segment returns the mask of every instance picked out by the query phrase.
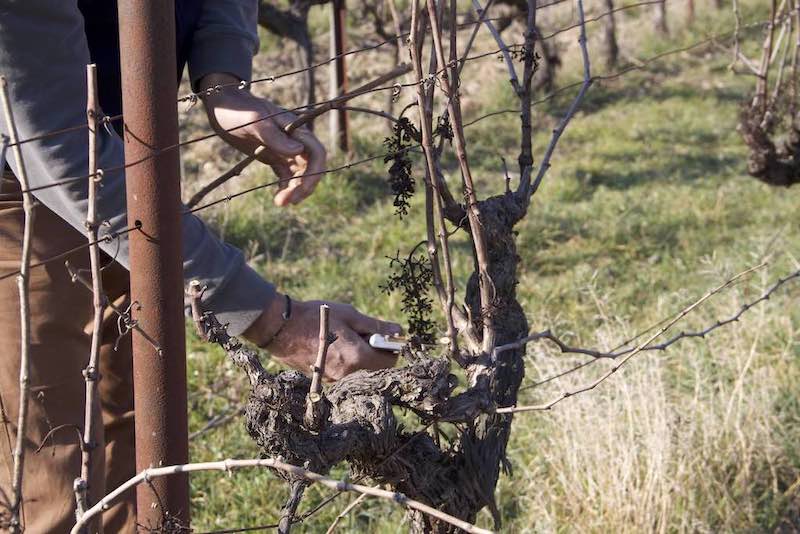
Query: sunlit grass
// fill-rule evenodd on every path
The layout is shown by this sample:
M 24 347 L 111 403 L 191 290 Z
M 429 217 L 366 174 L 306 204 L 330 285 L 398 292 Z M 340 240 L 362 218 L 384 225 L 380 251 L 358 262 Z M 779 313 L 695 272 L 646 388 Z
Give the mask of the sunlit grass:
M 800 190 L 771 189 L 744 175 L 746 153 L 735 130 L 739 103 L 748 90 L 749 80 L 727 73 L 728 54 L 709 48 L 700 53 L 673 56 L 645 71 L 594 87 L 564 136 L 547 177 L 519 231 L 520 297 L 533 328 L 552 328 L 576 343 L 606 349 L 673 313 L 732 274 L 770 257 L 769 267 L 715 298 L 676 329 L 700 328 L 730 315 L 779 277 L 799 267 L 798 209 Z M 502 479 L 497 496 L 507 532 L 667 532 L 772 531 L 798 515 L 800 463 L 800 352 L 798 286 L 786 287 L 738 323 L 701 340 L 688 340 L 660 354 L 642 354 L 598 389 L 562 403 L 546 414 L 517 415 L 509 451 L 515 474 Z M 299 207 L 278 211 L 266 190 L 235 201 L 213 212 L 211 220 L 224 236 L 249 252 L 257 269 L 294 297 L 344 300 L 387 318 L 402 319 L 397 298 L 379 292 L 388 268 L 386 257 L 411 248 L 425 235 L 419 197 L 409 217 L 401 221 L 394 214 L 382 164 L 378 162 L 326 177 L 314 197 Z M 247 471 L 225 476 L 197 475 L 192 478 L 195 527 L 201 530 L 273 523 L 288 492 L 270 473 Z M 190 358 L 191 424 L 193 431 L 246 394 L 245 382 L 216 349 L 192 341 Z M 483 195 L 503 191 L 502 155 L 513 169 L 518 147 L 517 117 L 511 113 L 483 121 L 467 130 L 476 175 Z M 191 444 L 193 460 L 257 456 L 257 449 L 239 422 L 202 436 Z M 405 532 L 402 511 L 384 503 L 367 501 L 349 515 L 340 528 L 349 532 Z M 492 68 L 471 98 L 471 116 L 513 105 L 501 68 Z M 526 385 L 578 362 L 544 345 L 530 346 Z M 696 27 L 679 30 L 675 41 L 643 43 L 637 58 L 698 39 L 723 24 L 706 25 L 714 16 L 701 10 Z M 525 390 L 522 402 L 539 402 L 598 375 L 603 364 L 540 388 Z M 569 96 L 535 108 L 538 155 Z M 323 532 L 351 497 L 345 495 L 301 527 L 304 532 Z M 471 266 L 465 239 L 458 238 L 455 267 L 462 288 Z M 381 139 L 371 134 L 357 138 L 357 158 L 382 152 Z M 303 506 L 321 501 L 328 492 L 312 487 Z M 558 83 L 572 81 L 574 62 L 570 58 Z M 626 29 L 651 22 L 646 15 L 638 22 L 628 14 Z M 450 180 L 457 181 L 452 159 L 446 166 Z M 757 16 L 762 8 L 747 7 L 746 15 Z M 269 181 L 266 170 L 250 181 Z

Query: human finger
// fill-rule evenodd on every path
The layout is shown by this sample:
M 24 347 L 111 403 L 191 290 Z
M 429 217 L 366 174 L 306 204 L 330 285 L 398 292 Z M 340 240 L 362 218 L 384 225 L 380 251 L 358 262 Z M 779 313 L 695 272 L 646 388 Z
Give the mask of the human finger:
M 348 329 L 338 332 L 339 338 L 335 344 L 337 348 L 331 367 L 326 364 L 326 375 L 335 380 L 359 370 L 378 370 L 393 367 L 396 363 L 398 355 L 393 352 L 374 349 L 370 346 L 355 332 Z
M 376 333 L 384 335 L 398 335 L 402 333 L 402 327 L 397 323 L 385 321 L 363 314 L 356 309 L 351 307 L 350 311 L 343 318 L 352 329 L 360 334 L 371 334 Z
M 303 141 L 305 149 L 303 156 L 305 164 L 304 174 L 301 182 L 287 201 L 296 204 L 308 197 L 313 193 L 325 172 L 326 160 L 326 151 L 320 142 L 309 132 L 304 132 L 295 137 Z
M 273 119 L 263 120 L 252 125 L 252 134 L 260 143 L 268 148 L 268 151 L 283 157 L 290 157 L 300 155 L 305 149 L 303 143 L 289 136 L 278 126 Z
M 285 182 L 282 182 L 278 192 L 274 195 L 274 202 L 276 206 L 283 207 L 293 203 L 292 199 L 295 192 L 302 184 L 302 178 L 292 178 Z

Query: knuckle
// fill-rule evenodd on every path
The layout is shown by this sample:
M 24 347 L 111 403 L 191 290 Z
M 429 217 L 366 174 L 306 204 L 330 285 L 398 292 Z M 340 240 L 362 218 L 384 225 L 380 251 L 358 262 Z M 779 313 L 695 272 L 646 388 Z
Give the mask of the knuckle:
M 278 126 L 273 119 L 269 119 L 262 121 L 263 129 L 269 130 L 271 134 L 273 134 L 279 131 L 279 127 Z
M 334 368 L 336 369 L 332 369 L 327 373 L 329 378 L 334 381 L 337 381 L 345 377 L 348 373 L 343 370 L 340 368 Z

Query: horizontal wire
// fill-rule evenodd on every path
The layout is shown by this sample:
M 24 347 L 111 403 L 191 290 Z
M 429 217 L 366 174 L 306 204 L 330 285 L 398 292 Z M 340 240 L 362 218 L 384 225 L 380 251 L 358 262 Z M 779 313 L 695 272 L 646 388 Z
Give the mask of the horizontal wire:
M 225 84 L 220 84 L 199 93 L 190 93 L 177 99 L 178 103 L 200 99 L 204 96 L 225 88 L 233 87 L 244 88 L 257 83 L 272 82 L 282 78 L 298 74 L 324 66 L 340 58 L 377 49 L 400 38 L 408 36 L 410 32 L 405 32 L 394 36 L 378 43 L 347 51 L 329 58 L 311 66 L 274 75 L 255 79 L 248 82 L 240 82 Z M 14 146 L 28 143 L 67 133 L 85 130 L 88 126 L 84 123 L 77 125 L 63 128 L 23 139 L 9 145 Z M 483 23 L 479 20 L 458 24 L 458 29 L 464 29 Z M 568 0 L 556 0 L 538 7 L 537 10 L 557 5 L 565 2 Z M 109 122 L 115 122 L 123 118 L 121 114 L 105 118 Z M 493 21 L 502 20 L 507 17 L 497 17 L 483 20 Z
M 657 54 L 639 63 L 611 74 L 593 76 L 592 81 L 604 81 L 618 78 L 633 71 L 642 70 L 653 62 L 668 56 L 687 51 L 712 42 L 732 36 L 734 32 L 730 31 L 714 35 L 693 44 Z M 201 211 L 208 208 L 265 188 L 279 185 L 282 180 L 275 180 L 240 191 L 191 209 L 184 210 L 184 215 Z M 324 175 L 344 170 L 395 154 L 397 152 L 385 152 L 366 157 L 360 160 L 322 171 L 300 175 L 294 178 L 300 178 L 311 176 Z M 584 82 L 576 82 L 559 88 L 548 95 L 532 103 L 532 107 L 550 100 L 566 90 L 580 86 Z M 483 115 L 464 124 L 464 129 L 490 117 L 505 113 L 519 113 L 515 110 L 500 110 Z M 51 259 L 45 260 L 31 267 L 37 267 L 61 258 L 61 255 Z M 741 26 L 741 28 L 754 27 L 768 23 L 760 21 Z M 405 147 L 404 151 L 411 151 L 420 148 L 420 144 Z M 0 277 L 0 280 L 20 273 L 17 271 Z M 480 55 L 482 57 L 498 53 L 499 49 Z M 205 136 L 188 142 L 196 142 L 211 136 Z M 68 180 L 88 179 L 89 175 Z M 49 188 L 66 182 L 60 182 L 56 184 L 47 184 Z M 136 228 L 130 228 L 122 232 L 126 233 Z M 76 251 L 91 245 L 87 244 L 83 247 L 78 247 Z M 38 189 L 32 187 L 30 191 L 40 190 L 43 186 Z M 414 82 L 407 85 L 416 85 L 420 82 Z M 465 58 L 466 61 L 477 58 Z M 116 169 L 111 169 L 104 172 L 109 172 Z M 515 44 L 508 47 L 519 46 Z M 273 115 L 287 112 L 283 111 Z M 165 150 L 176 147 L 169 147 Z
M 628 67 L 612 74 L 598 75 L 591 77 L 592 81 L 605 81 L 618 78 L 632 71 L 641 70 L 652 63 L 667 56 L 687 51 L 709 43 L 716 39 L 724 38 L 730 34 L 730 32 L 720 35 L 716 35 L 688 46 L 658 54 L 639 63 L 641 64 Z M 228 201 L 257 190 L 280 184 L 282 180 L 276 180 L 271 182 L 260 184 L 197 207 L 186 211 L 193 213 L 214 205 Z M 297 178 L 312 176 L 323 175 L 353 167 L 395 154 L 398 152 L 383 152 L 334 168 L 298 176 Z M 531 107 L 545 103 L 565 91 L 582 85 L 583 81 L 567 85 L 556 90 L 544 97 L 532 103 Z M 519 113 L 519 109 L 510 109 L 491 112 L 463 124 L 465 128 L 496 115 L 507 113 Z M 421 143 L 407 147 L 402 151 L 411 151 L 421 147 Z M 510 48 L 519 45 L 509 45 Z M 752 25 L 763 24 L 759 22 Z M 492 52 L 497 54 L 499 50 Z
M 689 51 L 714 42 L 718 40 L 730 38 L 735 34 L 736 30 L 730 31 L 710 36 L 702 40 L 683 47 L 666 51 L 655 55 L 643 60 L 638 60 L 638 64 L 628 66 L 614 73 L 602 75 L 593 75 L 590 79 L 591 83 L 614 80 L 632 71 L 643 70 L 652 63 L 671 55 Z M 532 103 L 532 107 L 551 100 L 560 94 L 571 89 L 582 86 L 585 81 L 581 80 L 568 84 L 557 89 Z M 496 115 L 515 113 L 519 113 L 521 110 L 512 108 L 493 111 L 465 123 L 463 127 L 466 127 Z M 762 20 L 741 26 L 741 29 L 755 28 L 766 24 L 770 21 Z
M 140 230 L 142 225 L 135 225 L 108 235 L 72 248 L 43 260 L 30 264 L 29 269 L 43 266 L 52 262 L 60 260 L 74 253 L 105 242 L 111 242 L 135 230 Z M 0 276 L 0 281 L 7 279 L 20 274 L 20 269 Z
M 583 21 L 587 24 L 598 21 L 605 17 L 621 11 L 654 4 L 660 4 L 666 0 L 646 0 L 641 2 L 620 6 L 597 15 L 591 18 L 587 18 Z M 542 36 L 539 40 L 547 40 L 570 30 L 580 28 L 581 23 L 576 23 L 557 30 L 545 36 Z
M 254 79 L 249 82 L 240 82 L 221 84 L 200 92 L 193 92 L 177 98 L 176 103 L 189 102 L 193 102 L 197 100 L 226 88 L 238 88 L 243 89 L 251 85 L 268 82 L 273 82 L 283 78 L 299 74 L 322 67 L 340 58 L 377 49 L 398 39 L 409 35 L 409 31 L 395 36 L 378 43 L 347 51 L 329 58 L 311 66 L 284 72 L 279 74 Z M 89 127 L 83 122 L 82 124 L 51 131 L 20 140 L 15 143 L 10 143 L 9 147 L 28 143 L 71 132 L 82 131 Z M 464 29 L 480 24 L 476 21 L 458 24 L 459 29 Z M 123 114 L 106 117 L 107 122 L 115 122 L 123 119 Z M 547 5 L 556 5 L 564 2 L 567 0 L 559 0 Z M 490 20 L 499 20 L 504 17 L 498 17 Z
M 106 173 L 126 169 L 180 147 L 218 137 L 220 133 L 216 132 L 159 149 L 147 156 L 136 161 L 105 169 Z M 223 131 L 228 133 L 283 114 L 298 111 L 311 109 L 334 102 L 337 98 L 325 100 L 303 105 L 273 113 Z M 54 183 L 33 187 L 22 192 L 35 192 L 55 187 L 67 185 L 91 178 L 94 175 L 85 175 L 76 177 L 64 179 Z M 614 12 L 648 5 L 661 0 L 649 0 L 619 7 L 588 20 L 586 22 L 594 22 Z M 361 96 L 381 91 L 394 90 L 398 87 L 405 88 L 416 86 L 419 82 L 409 82 L 402 84 L 395 84 L 366 91 Z M 456 60 L 462 64 L 502 52 L 499 48 L 485 53 Z M 549 100 L 559 93 L 582 84 L 582 82 L 577 82 L 561 88 L 542 99 L 533 103 L 533 105 Z M 518 112 L 520 110 L 499 110 L 464 124 L 465 127 L 493 115 Z M 579 27 L 572 25 L 544 37 L 540 40 L 549 39 L 567 30 Z M 523 47 L 523 43 L 513 43 L 505 48 L 512 49 Z M 113 117 L 107 117 L 106 121 L 112 121 L 122 118 L 121 114 Z M 762 21 L 741 27 L 746 28 L 767 23 Z M 430 76 L 437 76 L 446 71 L 446 66 Z M 592 81 L 612 78 L 608 77 L 595 76 Z M 567 0 L 558 0 L 545 6 L 555 5 Z M 86 125 L 65 129 L 67 131 L 86 127 Z M 705 44 L 708 40 L 691 46 L 687 49 Z M 710 38 L 724 38 L 725 34 Z M 614 76 L 620 76 L 627 71 L 622 71 Z M 633 66 L 628 69 L 642 68 L 640 66 Z M 426 83 L 431 77 L 425 79 L 420 83 Z M 36 139 L 44 138 L 47 134 L 43 134 Z M 649 60 L 654 60 L 663 56 L 658 56 Z M 687 50 L 683 49 L 665 54 Z M 468 25 L 478 24 L 475 22 Z
M 126 169 L 157 157 L 169 151 L 220 136 L 220 132 L 216 132 L 187 140 L 152 151 L 150 154 L 135 161 L 103 169 L 106 174 Z M 284 114 L 336 103 L 340 98 L 339 96 L 329 99 L 278 111 L 221 131 L 229 133 Z M 358 97 L 378 92 L 413 87 L 421 83 L 427 83 L 449 70 L 449 65 L 431 74 L 420 82 L 397 83 L 368 90 L 358 95 Z M 22 193 L 35 192 L 87 180 L 97 174 L 88 174 L 80 176 L 61 180 L 57 182 L 29 188 L 22 191 Z M 495 49 L 491 51 L 457 60 L 462 63 L 478 60 L 499 53 L 501 49 Z M 519 47 L 521 44 L 511 44 L 509 48 Z
M 656 345 L 648 344 L 616 353 L 599 353 L 595 351 L 580 349 L 575 350 L 571 347 L 564 346 L 553 336 L 542 335 L 539 339 L 548 339 L 554 342 L 564 352 L 591 355 L 594 359 L 579 365 L 574 369 L 584 367 L 600 359 L 615 359 L 620 356 L 627 355 L 620 363 L 607 371 L 599 378 L 586 385 L 580 386 L 577 389 L 566 391 L 544 404 L 529 406 L 515 406 L 498 409 L 498 413 L 513 413 L 529 411 L 547 411 L 563 400 L 572 396 L 592 390 L 611 376 L 639 352 L 656 350 L 663 351 L 682 339 L 694 337 L 706 338 L 705 336 L 718 329 L 734 322 L 738 322 L 742 315 L 762 302 L 769 300 L 773 293 L 785 284 L 796 279 L 800 278 L 800 269 L 778 279 L 773 285 L 756 299 L 746 303 L 739 307 L 738 311 L 726 319 L 720 320 L 702 330 L 691 332 L 681 332 L 669 340 Z M 545 382 L 538 382 L 519 389 L 520 391 L 540 385 Z M 670 323 L 675 324 L 682 316 L 674 320 Z M 568 374 L 571 370 L 559 374 L 561 375 Z M 685 316 L 685 311 L 680 313 Z
M 183 214 L 191 214 L 234 199 L 261 189 L 279 185 L 284 181 L 282 180 L 276 180 L 271 182 L 260 184 L 224 197 L 190 209 L 184 210 Z M 318 172 L 308 173 L 294 177 L 293 179 L 298 178 L 303 178 L 315 176 L 320 176 L 345 170 L 379 159 L 385 158 L 389 153 L 383 153 L 371 156 L 333 168 L 323 170 Z M 404 150 L 410 150 L 420 145 L 413 147 L 409 147 Z
M 266 82 L 273 82 L 282 78 L 294 75 L 325 66 L 338 59 L 342 58 L 355 54 L 373 50 L 384 46 L 410 35 L 410 31 L 394 35 L 384 40 L 372 45 L 368 45 L 357 49 L 347 51 L 337 55 L 332 56 L 327 59 L 310 66 L 286 72 L 276 75 L 268 76 L 254 79 L 244 85 L 245 86 Z M 504 19 L 508 17 L 496 17 L 489 19 L 477 20 L 460 23 L 456 25 L 459 30 L 466 29 L 482 24 L 486 21 L 496 21 Z M 190 93 L 178 99 L 178 102 L 187 101 L 193 101 L 201 97 L 209 90 L 198 93 Z M 221 84 L 210 89 L 212 92 L 216 90 L 226 88 L 243 87 L 242 82 L 225 84 Z M 552 2 L 536 8 L 538 10 L 564 3 L 569 0 L 556 0 Z M 651 0 L 651 4 L 662 0 Z M 461 14 L 462 18 L 468 16 L 467 14 Z

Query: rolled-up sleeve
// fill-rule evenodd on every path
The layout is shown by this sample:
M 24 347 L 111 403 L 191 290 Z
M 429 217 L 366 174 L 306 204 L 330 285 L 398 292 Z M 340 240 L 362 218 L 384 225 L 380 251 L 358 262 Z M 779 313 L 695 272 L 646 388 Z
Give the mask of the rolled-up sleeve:
M 191 51 L 189 58 L 189 74 L 193 88 L 203 76 L 212 73 L 227 73 L 249 82 L 251 78 L 252 66 L 252 59 L 259 46 L 257 28 L 258 0 L 204 0 L 197 28 L 193 35 Z
M 0 3 L 0 73 L 8 82 L 14 115 L 20 137 L 26 139 L 85 123 L 86 90 L 85 69 L 89 57 L 82 17 L 74 0 L 17 0 Z M 199 218 L 188 214 L 183 217 L 184 276 L 186 280 L 198 280 L 209 287 L 205 298 L 207 307 L 215 311 L 234 335 L 241 333 L 255 320 L 275 294 L 274 288 L 246 265 L 241 251 L 219 240 Z M 69 179 L 86 175 L 88 166 L 87 135 L 84 129 L 27 142 L 22 145 L 23 158 L 31 187 L 53 186 L 34 192 L 36 198 L 80 232 L 84 232 L 87 206 L 87 181 Z M 105 172 L 99 195 L 98 209 L 100 218 L 110 224 L 102 229 L 111 235 L 122 232 L 127 226 L 124 172 Z M 122 140 L 112 131 L 100 130 L 99 165 L 104 169 L 121 168 L 124 158 Z M 101 246 L 127 268 L 129 263 L 127 238 L 123 236 Z M 245 63 L 244 48 L 252 49 L 252 41 L 239 37 L 241 49 L 236 61 Z M 9 150 L 8 159 L 15 173 L 19 172 L 19 163 Z M 7 134 L 5 117 L 0 109 L 0 132 Z M 229 4 L 221 1 L 206 4 Z M 211 40 L 208 32 L 204 38 Z

